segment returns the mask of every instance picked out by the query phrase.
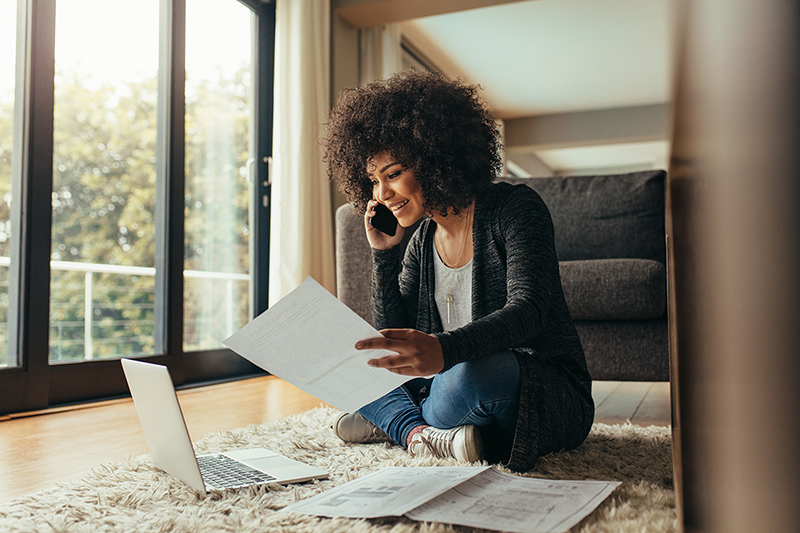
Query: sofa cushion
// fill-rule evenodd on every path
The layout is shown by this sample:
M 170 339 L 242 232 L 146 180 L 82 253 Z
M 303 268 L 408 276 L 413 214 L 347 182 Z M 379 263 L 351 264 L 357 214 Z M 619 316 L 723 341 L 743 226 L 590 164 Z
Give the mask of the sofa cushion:
M 658 318 L 664 316 L 666 309 L 666 272 L 663 264 L 653 260 L 635 259 L 603 259 L 601 260 L 563 261 L 559 263 L 564 294 L 573 320 L 642 320 Z
M 594 380 L 639 381 L 668 381 L 670 376 L 668 342 L 668 328 L 666 318 L 651 320 L 623 321 L 575 321 L 575 326 L 585 352 L 589 372 Z
M 554 224 L 556 249 L 559 260 L 564 261 L 591 259 L 634 258 L 652 259 L 666 264 L 665 227 L 665 172 L 660 170 L 613 175 L 536 178 L 500 178 L 511 183 L 524 183 L 538 192 L 550 210 Z

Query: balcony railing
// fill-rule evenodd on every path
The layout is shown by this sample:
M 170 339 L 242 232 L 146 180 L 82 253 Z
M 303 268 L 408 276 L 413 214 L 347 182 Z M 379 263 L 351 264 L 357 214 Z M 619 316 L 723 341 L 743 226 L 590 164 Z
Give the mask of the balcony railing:
M 154 277 L 157 269 L 150 267 L 143 267 L 59 261 L 50 261 L 51 271 L 71 271 L 84 273 L 84 310 L 83 339 L 84 349 L 83 358 L 89 360 L 94 358 L 94 342 L 106 340 L 102 338 L 94 338 L 93 331 L 94 327 L 95 305 L 108 303 L 96 300 L 94 295 L 95 289 L 95 274 L 109 274 Z M 217 280 L 224 284 L 224 312 L 225 334 L 229 335 L 235 332 L 242 324 L 237 324 L 237 317 L 240 313 L 241 302 L 236 296 L 235 284 L 250 281 L 249 274 L 189 270 L 184 270 L 184 277 L 203 280 Z M 10 266 L 10 259 L 6 257 L 0 257 L 0 267 Z M 50 326 L 61 327 L 62 325 L 55 323 Z

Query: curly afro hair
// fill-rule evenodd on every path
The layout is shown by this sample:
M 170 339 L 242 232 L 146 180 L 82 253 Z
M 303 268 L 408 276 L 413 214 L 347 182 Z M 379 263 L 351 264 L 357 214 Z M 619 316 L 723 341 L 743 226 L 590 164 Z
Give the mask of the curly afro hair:
M 452 81 L 439 74 L 412 70 L 343 93 L 331 114 L 324 146 L 329 177 L 362 215 L 372 195 L 372 184 L 367 173 L 367 161 L 379 152 L 388 151 L 394 159 L 413 172 L 421 187 L 424 207 L 431 212 L 438 211 L 444 215 L 451 206 L 456 214 L 469 206 L 473 198 L 493 181 L 502 167 L 500 138 L 497 125 L 478 96 L 479 85 L 471 86 L 459 81 Z

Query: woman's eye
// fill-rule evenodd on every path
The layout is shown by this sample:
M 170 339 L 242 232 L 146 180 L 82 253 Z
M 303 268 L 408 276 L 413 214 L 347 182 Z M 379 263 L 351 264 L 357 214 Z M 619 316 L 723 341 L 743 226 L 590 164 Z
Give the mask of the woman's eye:
M 390 179 L 393 179 L 397 177 L 401 174 L 402 171 L 397 171 L 388 175 L 389 180 Z

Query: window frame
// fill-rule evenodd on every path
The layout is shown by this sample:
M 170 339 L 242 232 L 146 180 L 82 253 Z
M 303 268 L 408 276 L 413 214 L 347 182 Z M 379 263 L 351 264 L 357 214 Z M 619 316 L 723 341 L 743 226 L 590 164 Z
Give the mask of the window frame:
M 49 317 L 53 166 L 53 130 L 56 0 L 18 0 L 17 72 L 12 179 L 13 194 L 12 219 L 15 228 L 11 244 L 12 260 L 9 272 L 9 337 L 13 339 L 8 359 L 18 364 L 0 370 L 0 413 L 31 411 L 64 404 L 128 395 L 128 389 L 118 359 L 52 365 L 49 361 L 49 321 L 40 317 Z M 184 191 L 185 187 L 185 26 L 186 0 L 161 0 L 157 179 L 155 331 L 156 354 L 144 355 L 140 359 L 167 365 L 176 385 L 187 386 L 264 373 L 228 349 L 183 352 Z M 272 147 L 275 23 L 275 1 L 236 0 L 254 12 L 253 60 L 255 67 L 253 94 L 254 175 L 253 226 L 250 237 L 254 243 L 251 270 L 251 288 L 254 315 L 267 309 L 269 249 L 270 183 L 268 170 Z

